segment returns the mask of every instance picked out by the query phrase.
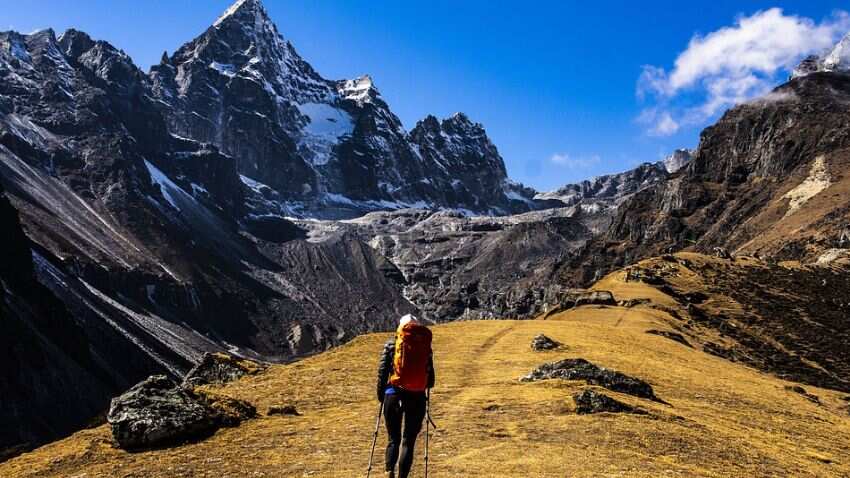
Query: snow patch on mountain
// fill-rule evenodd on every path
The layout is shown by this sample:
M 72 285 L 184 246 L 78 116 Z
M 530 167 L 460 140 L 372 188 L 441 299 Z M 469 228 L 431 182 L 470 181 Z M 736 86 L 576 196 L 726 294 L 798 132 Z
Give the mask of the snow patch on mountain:
M 662 161 L 665 168 L 668 173 L 674 173 L 686 165 L 692 158 L 692 152 L 686 149 L 677 149 L 669 156 Z
M 344 98 L 355 101 L 361 104 L 365 102 L 369 102 L 370 98 L 369 92 L 374 90 L 372 78 L 368 75 L 365 75 L 355 79 L 343 81 L 339 89 L 340 93 Z
M 351 134 L 354 128 L 351 116 L 343 110 L 325 103 L 306 103 L 297 106 L 300 113 L 309 120 L 303 130 L 303 135 L 300 141 L 300 146 L 310 151 L 308 157 L 312 164 L 317 166 L 327 164 L 332 158 L 333 147 L 339 143 L 340 139 Z
M 252 4 L 255 0 L 238 0 L 233 4 L 214 22 L 213 26 L 218 26 L 228 18 L 232 16 L 242 8 L 245 4 L 251 2 Z
M 791 77 L 792 79 L 802 77 L 812 73 L 821 71 L 828 72 L 850 72 L 850 33 L 847 33 L 825 56 L 811 55 L 805 58 L 793 71 Z
M 214 61 L 209 64 L 209 67 L 217 71 L 223 75 L 232 78 L 236 76 L 236 68 L 231 64 L 224 64 Z
M 172 194 L 173 193 L 177 194 L 177 191 L 183 192 L 181 188 L 172 181 L 160 170 L 148 161 L 146 159 L 144 162 L 153 183 L 151 184 L 158 185 L 163 196 L 166 200 L 175 210 L 180 211 L 181 209 L 177 202 Z
M 823 68 L 828 71 L 845 71 L 850 70 L 850 32 L 847 35 L 843 37 L 823 61 Z

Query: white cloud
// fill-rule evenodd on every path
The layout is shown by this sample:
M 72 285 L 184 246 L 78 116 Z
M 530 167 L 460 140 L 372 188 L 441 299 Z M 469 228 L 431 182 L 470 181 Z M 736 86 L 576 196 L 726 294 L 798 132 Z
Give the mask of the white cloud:
M 652 65 L 645 66 L 637 84 L 637 96 L 641 99 L 653 98 L 656 105 L 643 111 L 637 121 L 646 125 L 648 134 L 669 135 L 685 124 L 699 124 L 729 107 L 768 93 L 805 55 L 825 52 L 850 28 L 850 16 L 845 12 L 839 12 L 819 23 L 808 18 L 785 14 L 778 7 L 739 17 L 733 26 L 721 28 L 704 36 L 695 35 L 676 59 L 671 71 Z M 683 106 L 684 97 L 691 101 Z
M 674 119 L 669 111 L 661 110 L 654 108 L 648 108 L 643 110 L 637 119 L 637 122 L 645 126 L 647 134 L 651 136 L 669 136 L 676 133 L 680 129 L 680 124 Z
M 566 153 L 554 153 L 549 159 L 551 163 L 571 169 L 586 169 L 598 164 L 601 162 L 600 156 L 596 155 L 573 157 Z

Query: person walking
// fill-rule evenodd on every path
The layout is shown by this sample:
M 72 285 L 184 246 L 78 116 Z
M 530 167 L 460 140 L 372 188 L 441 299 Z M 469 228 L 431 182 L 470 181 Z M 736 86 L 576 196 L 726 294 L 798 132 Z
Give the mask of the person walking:
M 431 342 L 432 336 L 431 331 L 414 316 L 409 314 L 401 318 L 395 337 L 385 344 L 379 362 L 377 382 L 377 399 L 383 403 L 383 411 L 388 437 L 388 442 L 385 454 L 385 462 L 386 478 L 396 478 L 395 469 L 398 464 L 398 478 L 407 478 L 413 462 L 415 442 L 421 429 L 426 410 L 427 390 L 433 388 L 435 380 Z

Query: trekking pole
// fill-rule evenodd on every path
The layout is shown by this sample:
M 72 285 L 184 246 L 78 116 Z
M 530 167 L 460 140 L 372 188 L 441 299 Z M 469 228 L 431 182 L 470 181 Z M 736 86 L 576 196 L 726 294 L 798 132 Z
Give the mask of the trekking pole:
M 373 462 L 373 457 L 376 446 L 379 430 L 381 418 L 383 414 L 384 404 L 384 400 L 381 400 L 381 402 L 378 415 L 376 419 L 375 432 L 374 430 L 373 442 L 371 448 L 368 467 L 367 470 L 367 478 L 370 478 Z
M 429 469 L 429 429 L 432 422 L 430 416 L 430 389 L 426 389 L 426 404 L 425 443 L 425 456 L 424 460 L 425 464 L 424 477 L 427 478 Z

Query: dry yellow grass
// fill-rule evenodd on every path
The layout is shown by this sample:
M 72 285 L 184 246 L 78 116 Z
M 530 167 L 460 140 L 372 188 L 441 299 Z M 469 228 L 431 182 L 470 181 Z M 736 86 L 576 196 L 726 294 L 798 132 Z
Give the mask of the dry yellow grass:
M 823 400 L 821 407 L 784 388 L 788 383 L 644 331 L 666 327 L 665 313 L 647 308 L 581 307 L 546 321 L 492 321 L 456 323 L 434 327 L 438 385 L 433 394 L 433 416 L 440 429 L 431 437 L 432 477 L 717 476 L 850 476 L 850 418 L 838 393 L 807 386 Z M 0 465 L 2 477 L 350 477 L 364 475 L 377 406 L 373 391 L 376 360 L 387 334 L 363 336 L 330 352 L 246 378 L 215 390 L 254 403 L 263 416 L 231 429 L 223 429 L 205 441 L 164 450 L 128 453 L 113 447 L 107 426 L 86 430 Z M 620 400 L 647 409 L 651 415 L 602 414 L 581 416 L 574 414 L 571 394 L 586 386 L 578 382 L 550 381 L 520 384 L 518 378 L 543 362 L 577 356 L 649 381 L 668 406 L 607 392 Z M 540 332 L 569 345 L 567 350 L 532 353 L 528 343 Z M 269 405 L 295 404 L 303 416 L 264 416 Z M 420 444 L 414 476 L 422 476 L 422 450 Z M 631 285 L 633 294 L 653 293 Z M 381 463 L 382 434 L 375 462 Z

